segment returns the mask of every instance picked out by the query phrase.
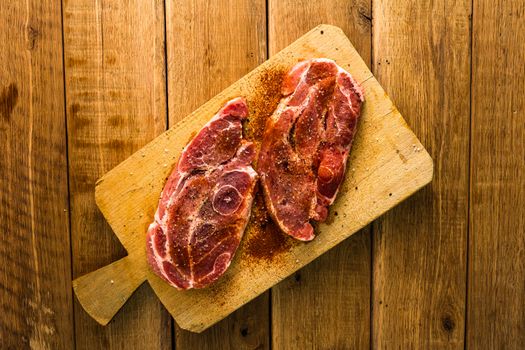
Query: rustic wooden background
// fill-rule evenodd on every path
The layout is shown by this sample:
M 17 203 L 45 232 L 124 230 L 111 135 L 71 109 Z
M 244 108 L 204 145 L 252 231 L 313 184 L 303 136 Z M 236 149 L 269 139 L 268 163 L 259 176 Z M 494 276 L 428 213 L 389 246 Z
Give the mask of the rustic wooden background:
M 69 349 L 101 349 L 124 348 L 151 349 L 364 349 L 368 348 L 417 349 L 525 349 L 525 1 L 495 0 L 325 0 L 321 1 L 263 0 L 196 1 L 168 0 L 0 0 L 0 340 L 0 348 Z M 71 279 L 105 265 L 126 254 L 95 206 L 93 187 L 96 179 L 185 115 L 314 26 L 321 23 L 335 24 L 344 30 L 435 160 L 435 175 L 433 183 L 359 233 L 201 335 L 179 330 L 145 283 L 107 327 L 99 326 L 85 314 L 72 294 Z

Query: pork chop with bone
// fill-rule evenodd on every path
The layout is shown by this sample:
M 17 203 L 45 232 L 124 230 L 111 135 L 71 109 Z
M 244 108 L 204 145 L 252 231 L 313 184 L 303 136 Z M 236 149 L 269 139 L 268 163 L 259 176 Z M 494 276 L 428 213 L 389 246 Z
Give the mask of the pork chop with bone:
M 315 236 L 311 221 L 326 221 L 329 206 L 333 203 L 344 177 L 347 160 L 357 128 L 364 96 L 361 88 L 349 73 L 331 60 L 322 58 L 303 61 L 295 65 L 285 77 L 282 86 L 282 98 L 276 110 L 267 122 L 257 165 L 267 207 L 271 216 L 283 231 L 297 239 L 305 241 L 312 240 Z
M 147 257 L 152 270 L 171 285 L 179 289 L 204 288 L 222 276 L 230 264 L 238 247 L 249 218 L 257 175 L 250 164 L 255 157 L 254 145 L 242 138 L 242 121 L 247 117 L 247 107 L 243 98 L 237 98 L 228 102 L 200 131 L 184 149 L 176 166 L 165 184 L 153 222 L 149 227 L 147 235 Z

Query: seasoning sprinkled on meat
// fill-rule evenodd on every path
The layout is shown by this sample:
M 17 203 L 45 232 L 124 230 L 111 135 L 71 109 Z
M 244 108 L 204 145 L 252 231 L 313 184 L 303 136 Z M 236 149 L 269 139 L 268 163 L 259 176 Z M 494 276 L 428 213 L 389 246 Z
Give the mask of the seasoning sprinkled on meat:
M 259 188 L 253 204 L 251 217 L 245 233 L 245 241 L 243 244 L 244 257 L 248 259 L 269 262 L 275 262 L 275 258 L 281 254 L 290 250 L 295 242 L 278 227 L 269 216 L 264 203 L 264 199 L 262 193 Z
M 230 101 L 201 129 L 184 149 L 176 166 L 165 184 L 153 222 L 149 227 L 147 235 L 147 258 L 152 270 L 171 285 L 179 289 L 204 288 L 222 276 L 230 264 L 242 238 L 250 213 L 257 176 L 251 164 L 256 155 L 255 146 L 242 138 L 242 121 L 246 118 L 248 110 L 244 99 L 237 98 Z
M 281 86 L 282 98 L 272 116 L 267 119 L 260 151 L 256 167 L 260 177 L 266 205 L 271 216 L 282 230 L 295 238 L 305 241 L 312 240 L 315 236 L 312 222 L 321 222 L 327 220 L 328 208 L 334 201 L 344 176 L 346 164 L 356 130 L 364 98 L 362 90 L 349 73 L 329 59 L 313 59 L 298 63 L 283 78 Z
M 247 261 L 261 262 L 262 261 L 275 263 L 280 255 L 290 250 L 294 243 L 270 218 L 265 206 L 262 192 L 258 185 L 252 209 L 252 213 L 249 222 L 245 231 L 245 238 L 243 244 L 243 258 Z M 245 124 L 245 135 L 246 139 L 254 143 L 258 150 L 261 144 L 266 123 L 277 107 L 281 98 L 281 86 L 286 73 L 286 67 L 273 67 L 262 71 L 256 84 L 254 93 L 248 101 L 249 115 L 248 121 Z
M 266 123 L 277 107 L 282 96 L 281 91 L 282 82 L 286 72 L 284 68 L 272 67 L 274 68 L 264 70 L 260 75 L 258 83 L 256 84 L 254 97 L 247 101 L 249 110 L 249 117 L 245 127 L 245 136 L 247 140 L 255 143 L 257 149 L 260 147 Z

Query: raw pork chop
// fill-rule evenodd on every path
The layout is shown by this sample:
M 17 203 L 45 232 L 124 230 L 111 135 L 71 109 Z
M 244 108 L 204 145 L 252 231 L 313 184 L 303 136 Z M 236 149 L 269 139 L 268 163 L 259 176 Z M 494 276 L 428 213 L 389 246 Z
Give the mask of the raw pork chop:
M 314 229 L 309 220 L 324 221 L 328 213 L 328 208 L 334 201 L 344 176 L 346 164 L 356 129 L 364 97 L 361 89 L 350 74 L 337 65 L 334 61 L 326 59 L 313 59 L 298 63 L 290 71 L 284 79 L 282 87 L 283 98 L 272 116 L 267 122 L 257 166 L 268 210 L 283 231 L 299 240 L 308 241 L 314 238 Z
M 241 97 L 228 102 L 200 131 L 184 149 L 176 167 L 166 182 L 153 223 L 149 227 L 147 235 L 147 249 L 148 261 L 154 272 L 178 289 L 202 288 L 217 280 L 227 269 L 236 251 L 249 218 L 257 174 L 250 165 L 256 155 L 253 144 L 242 139 L 242 128 L 241 121 L 247 117 L 247 105 Z

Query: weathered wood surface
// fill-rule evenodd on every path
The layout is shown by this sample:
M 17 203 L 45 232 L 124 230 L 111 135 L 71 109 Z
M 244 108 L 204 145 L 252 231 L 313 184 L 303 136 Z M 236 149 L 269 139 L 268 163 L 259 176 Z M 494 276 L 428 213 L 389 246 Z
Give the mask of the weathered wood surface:
M 466 342 L 469 348 L 510 349 L 525 349 L 525 93 L 525 2 L 485 1 L 474 2 L 473 44 L 472 53 L 472 111 L 470 220 L 467 332 Z
M 253 348 L 357 348 L 517 348 L 525 348 L 524 260 L 524 102 L 523 40 L 525 13 L 522 1 L 457 1 L 327 0 L 317 1 L 231 0 L 226 2 L 161 0 L 124 2 L 111 0 L 68 0 L 56 1 L 0 1 L 0 312 L 0 347 L 58 349 L 91 348 Z M 172 124 L 246 72 L 277 51 L 318 23 L 336 24 L 344 30 L 414 130 L 437 162 L 434 183 L 372 225 L 372 240 L 362 230 L 304 269 L 273 289 L 271 301 L 266 294 L 203 333 L 194 335 L 176 328 L 148 286 L 144 284 L 105 329 L 87 316 L 71 293 L 71 278 L 103 266 L 127 254 L 93 204 L 94 180 L 146 143 Z M 132 291 L 143 279 L 129 280 L 122 276 Z M 321 288 L 323 282 L 332 283 L 330 290 Z M 68 177 L 72 196 L 68 203 Z M 232 49 L 240 42 L 242 50 Z
M 373 2 L 373 49 L 374 53 L 373 72 L 384 86 L 432 156 L 435 162 L 435 176 L 430 185 L 374 223 L 373 252 L 373 310 L 372 339 L 374 348 L 413 349 L 429 349 L 436 348 L 463 349 L 464 345 L 469 178 L 470 70 L 469 21 L 471 0 L 426 2 L 378 0 Z
M 52 0 L 34 0 L 26 2 L 16 1 L 0 1 L 0 261 L 0 347 L 12 349 L 25 348 L 72 348 L 74 344 L 73 316 L 71 286 L 71 269 L 69 233 L 67 171 L 61 31 L 62 26 L 60 3 Z
M 63 2 L 65 79 L 69 154 L 69 171 L 73 268 L 73 276 L 77 277 L 107 264 L 125 255 L 125 251 L 121 246 L 95 204 L 94 187 L 98 178 L 166 129 L 166 104 L 164 26 L 164 2 L 160 0 L 140 0 L 136 2 L 75 0 L 68 0 Z M 76 301 L 75 306 L 75 331 L 77 348 L 87 349 L 100 348 L 125 348 L 131 344 L 142 349 L 171 349 L 171 319 L 147 284 L 143 285 L 110 325 L 102 327 L 89 316 Z M 124 285 L 118 281 L 136 282 L 130 292 L 136 289 L 143 281 L 133 281 L 125 279 L 128 275 L 116 273 L 115 287 Z

